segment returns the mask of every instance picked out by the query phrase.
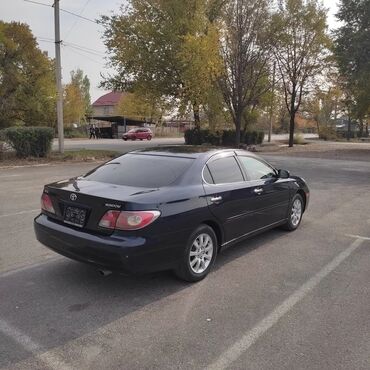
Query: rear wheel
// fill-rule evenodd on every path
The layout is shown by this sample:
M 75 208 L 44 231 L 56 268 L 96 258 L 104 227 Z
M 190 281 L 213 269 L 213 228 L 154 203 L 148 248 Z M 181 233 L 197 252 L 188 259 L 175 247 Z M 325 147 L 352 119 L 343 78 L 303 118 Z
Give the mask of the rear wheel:
M 128 140 L 127 137 L 124 137 L 123 140 L 126 141 Z
M 212 228 L 206 225 L 201 225 L 190 237 L 183 257 L 179 267 L 175 272 L 180 279 L 190 282 L 194 282 L 202 280 L 210 271 L 215 261 L 217 253 L 217 238 Z
M 296 194 L 293 198 L 290 207 L 289 214 L 287 222 L 283 227 L 288 231 L 292 231 L 296 230 L 299 226 L 301 222 L 303 214 L 304 206 L 304 202 L 302 197 L 300 194 Z

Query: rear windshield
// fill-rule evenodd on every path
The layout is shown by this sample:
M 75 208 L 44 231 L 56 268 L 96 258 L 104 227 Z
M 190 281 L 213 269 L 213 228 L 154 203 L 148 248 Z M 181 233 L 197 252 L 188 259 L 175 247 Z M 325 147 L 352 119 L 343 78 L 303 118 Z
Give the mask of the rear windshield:
M 149 188 L 156 188 L 169 185 L 179 178 L 193 163 L 193 159 L 189 158 L 174 157 L 133 154 L 127 154 L 102 166 L 85 175 L 84 179 L 94 181 L 120 185 Z

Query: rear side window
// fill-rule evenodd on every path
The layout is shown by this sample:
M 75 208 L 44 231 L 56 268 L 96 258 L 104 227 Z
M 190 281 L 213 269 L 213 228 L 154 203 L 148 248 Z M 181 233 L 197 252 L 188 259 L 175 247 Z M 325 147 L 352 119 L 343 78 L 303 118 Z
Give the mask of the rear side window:
M 208 168 L 213 179 L 215 184 L 219 184 L 232 183 L 244 181 L 242 173 L 234 157 L 230 156 L 231 157 L 225 157 L 216 159 L 208 164 Z
M 193 159 L 188 158 L 132 154 L 127 154 L 98 168 L 87 174 L 84 178 L 87 180 L 119 185 L 148 188 L 156 188 L 169 185 L 179 178 L 193 163 Z

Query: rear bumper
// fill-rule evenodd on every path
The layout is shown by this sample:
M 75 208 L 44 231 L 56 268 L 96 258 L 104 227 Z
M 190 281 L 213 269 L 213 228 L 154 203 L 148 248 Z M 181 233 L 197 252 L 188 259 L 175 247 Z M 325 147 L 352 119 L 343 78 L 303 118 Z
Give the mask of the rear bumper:
M 137 274 L 170 269 L 175 268 L 182 255 L 183 247 L 175 242 L 171 242 L 171 237 L 153 237 L 125 236 L 112 234 L 111 236 L 105 236 L 89 233 L 69 227 L 51 220 L 46 215 L 42 214 L 34 219 L 34 228 L 37 239 L 45 246 L 62 255 L 78 261 L 91 264 L 98 267 L 123 272 L 129 274 Z

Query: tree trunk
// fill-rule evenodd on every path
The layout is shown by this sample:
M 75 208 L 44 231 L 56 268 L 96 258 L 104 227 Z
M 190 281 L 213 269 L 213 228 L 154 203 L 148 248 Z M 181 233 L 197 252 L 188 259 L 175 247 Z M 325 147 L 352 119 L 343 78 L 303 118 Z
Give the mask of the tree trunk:
M 317 129 L 317 133 L 320 138 L 320 125 L 318 117 L 316 117 Z M 327 123 L 326 126 L 327 128 Z
M 193 112 L 195 128 L 199 130 L 200 130 L 200 112 L 199 105 L 197 103 L 193 103 Z
M 242 114 L 237 113 L 235 119 L 234 123 L 235 125 L 236 130 L 235 143 L 236 147 L 238 147 L 240 146 L 241 132 Z
M 295 116 L 296 112 L 295 105 L 296 96 L 295 92 L 292 93 L 290 104 L 290 117 L 289 136 L 289 147 L 293 147 L 294 143 L 294 139 L 295 123 Z M 295 86 L 293 86 L 293 91 L 295 91 Z
M 293 147 L 294 143 L 294 139 L 295 121 L 295 114 L 293 110 L 290 114 L 290 118 L 289 135 L 289 147 Z
M 348 124 L 347 137 L 347 141 L 350 141 L 351 135 L 351 117 L 349 117 L 348 120 Z
M 359 136 L 362 137 L 363 137 L 364 129 L 364 123 L 362 118 L 358 121 L 360 121 L 360 125 Z

